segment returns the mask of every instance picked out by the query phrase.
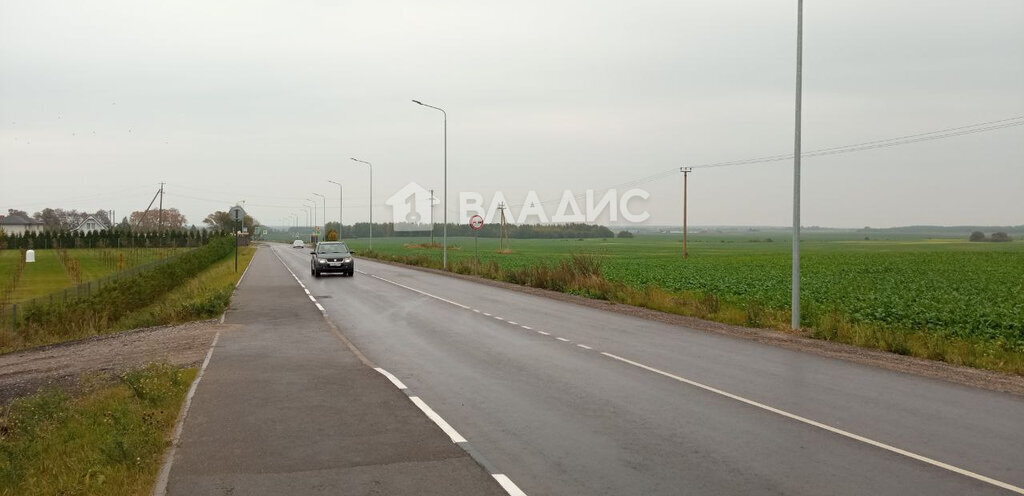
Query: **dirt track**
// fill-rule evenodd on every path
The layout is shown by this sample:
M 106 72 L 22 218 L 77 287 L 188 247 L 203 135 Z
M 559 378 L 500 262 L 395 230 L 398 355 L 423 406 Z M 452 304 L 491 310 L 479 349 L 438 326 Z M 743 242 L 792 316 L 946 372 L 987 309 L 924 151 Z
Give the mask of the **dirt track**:
M 200 363 L 208 350 L 216 332 L 231 329 L 229 325 L 218 324 L 216 320 L 207 320 L 177 325 L 146 328 L 115 334 L 106 335 L 0 355 L 0 405 L 6 404 L 15 398 L 32 393 L 47 387 L 75 389 L 83 375 L 100 372 L 113 375 L 157 361 L 165 361 L 173 364 L 186 366 Z

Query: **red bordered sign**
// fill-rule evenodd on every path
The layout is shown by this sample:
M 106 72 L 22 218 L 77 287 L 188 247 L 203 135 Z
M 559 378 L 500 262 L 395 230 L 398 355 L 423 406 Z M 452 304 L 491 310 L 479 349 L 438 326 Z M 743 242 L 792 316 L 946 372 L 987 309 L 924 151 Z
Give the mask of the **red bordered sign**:
M 479 215 L 475 215 L 471 217 L 469 222 L 470 226 L 473 230 L 479 230 L 483 227 L 484 219 Z

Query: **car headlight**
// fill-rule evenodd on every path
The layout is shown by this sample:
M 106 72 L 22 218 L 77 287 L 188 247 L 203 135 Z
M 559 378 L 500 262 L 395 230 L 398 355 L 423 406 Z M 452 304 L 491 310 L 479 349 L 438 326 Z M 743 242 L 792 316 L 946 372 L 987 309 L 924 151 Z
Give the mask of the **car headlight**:
M 319 260 L 318 258 L 318 262 L 322 264 L 325 263 L 327 263 L 327 259 L 320 258 Z
M 352 257 L 345 257 L 343 260 L 344 263 L 348 263 L 352 261 Z

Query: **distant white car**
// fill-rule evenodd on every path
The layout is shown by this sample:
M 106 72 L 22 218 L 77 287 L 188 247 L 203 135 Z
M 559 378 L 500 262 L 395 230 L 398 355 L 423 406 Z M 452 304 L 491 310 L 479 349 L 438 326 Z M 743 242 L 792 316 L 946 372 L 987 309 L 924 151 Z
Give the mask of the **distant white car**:
M 293 241 L 292 246 L 294 248 L 305 248 L 305 243 L 301 240 L 297 239 Z

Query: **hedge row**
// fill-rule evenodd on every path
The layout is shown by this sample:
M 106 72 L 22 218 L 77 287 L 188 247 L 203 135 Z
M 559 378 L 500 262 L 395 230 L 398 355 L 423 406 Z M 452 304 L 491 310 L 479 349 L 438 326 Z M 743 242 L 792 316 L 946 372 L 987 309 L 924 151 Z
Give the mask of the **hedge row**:
M 95 333 L 106 329 L 123 316 L 146 306 L 231 253 L 234 248 L 234 237 L 217 237 L 204 246 L 184 254 L 172 261 L 140 274 L 112 282 L 90 296 L 65 302 L 35 303 L 26 307 L 21 322 L 21 332 L 30 334 L 44 332 L 48 334 L 66 337 Z

